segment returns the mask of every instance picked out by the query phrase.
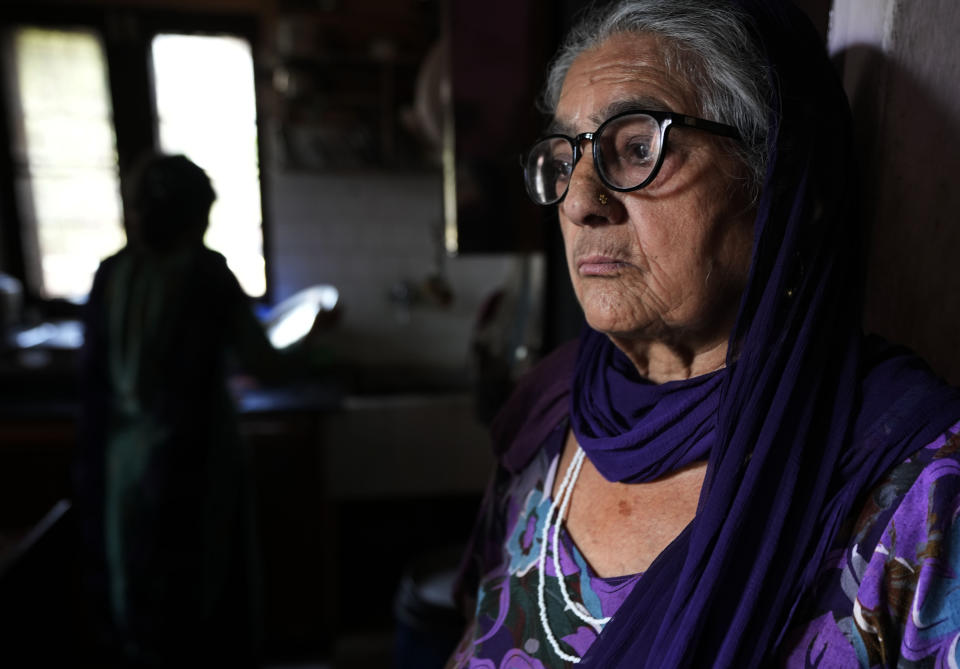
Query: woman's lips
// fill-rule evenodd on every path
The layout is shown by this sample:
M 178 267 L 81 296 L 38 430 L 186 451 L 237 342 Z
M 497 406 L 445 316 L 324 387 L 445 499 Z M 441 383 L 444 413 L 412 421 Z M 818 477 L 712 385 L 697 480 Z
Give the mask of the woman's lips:
M 577 265 L 578 271 L 581 276 L 607 276 L 619 273 L 626 263 L 618 258 L 599 255 L 593 255 L 584 257 L 579 259 Z

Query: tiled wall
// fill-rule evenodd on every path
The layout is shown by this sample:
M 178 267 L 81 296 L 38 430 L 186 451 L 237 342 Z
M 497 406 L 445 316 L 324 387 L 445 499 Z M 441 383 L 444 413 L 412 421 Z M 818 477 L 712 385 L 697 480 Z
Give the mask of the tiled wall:
M 446 275 L 455 298 L 447 309 L 425 301 L 406 306 L 390 298 L 391 290 L 404 281 L 417 286 L 436 268 L 438 233 L 443 221 L 440 173 L 399 174 L 379 173 L 328 174 L 277 172 L 266 178 L 271 215 L 272 273 L 275 300 L 280 300 L 313 283 L 331 283 L 339 289 L 344 310 L 343 318 L 328 342 L 340 357 L 375 365 L 421 366 L 451 371 L 466 370 L 470 335 L 480 303 L 518 269 L 519 258 L 506 255 L 463 256 L 445 259 Z

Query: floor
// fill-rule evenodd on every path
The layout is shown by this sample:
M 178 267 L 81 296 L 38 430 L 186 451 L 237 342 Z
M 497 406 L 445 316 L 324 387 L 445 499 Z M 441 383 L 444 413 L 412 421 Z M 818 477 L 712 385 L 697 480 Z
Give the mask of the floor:
M 394 640 L 392 634 L 382 633 L 380 634 L 348 637 L 338 640 L 333 651 L 333 657 L 324 661 L 295 661 L 269 662 L 263 665 L 262 669 L 388 669 L 393 666 L 393 654 Z

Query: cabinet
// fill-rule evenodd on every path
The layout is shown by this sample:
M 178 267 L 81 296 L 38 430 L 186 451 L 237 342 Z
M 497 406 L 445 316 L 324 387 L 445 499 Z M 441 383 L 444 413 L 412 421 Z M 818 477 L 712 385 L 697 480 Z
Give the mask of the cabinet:
M 280 167 L 292 170 L 340 170 L 425 167 L 430 162 L 409 119 L 419 65 L 438 35 L 439 13 L 437 1 L 403 1 L 367 0 L 352 2 L 307 2 L 288 0 L 279 3 L 273 29 L 272 86 L 267 103 Z
M 323 412 L 315 409 L 290 411 L 262 409 L 241 414 L 240 430 L 252 453 L 255 488 L 255 512 L 261 567 L 265 644 L 267 650 L 305 647 L 327 641 L 322 634 L 331 627 L 324 619 L 322 578 L 329 570 L 330 551 L 325 538 L 329 521 L 318 432 Z M 77 437 L 76 410 L 70 406 L 45 406 L 15 413 L 0 413 L 0 561 L 56 503 L 71 496 L 71 465 Z M 64 569 L 73 569 L 72 549 L 61 558 Z M 79 595 L 78 587 L 59 594 L 65 599 Z M 83 607 L 75 602 L 62 602 L 74 609 Z M 69 541 L 78 540 L 70 533 Z

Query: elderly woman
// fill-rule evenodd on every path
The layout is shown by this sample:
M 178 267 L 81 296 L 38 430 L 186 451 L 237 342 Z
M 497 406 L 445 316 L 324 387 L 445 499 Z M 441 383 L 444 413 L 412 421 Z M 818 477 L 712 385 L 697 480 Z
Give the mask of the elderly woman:
M 548 134 L 534 144 L 526 163 L 526 188 L 536 203 L 557 208 L 572 283 L 589 325 L 579 341 L 552 354 L 524 380 L 493 425 L 500 461 L 483 506 L 460 581 L 472 620 L 449 664 L 456 667 L 693 667 L 954 665 L 960 629 L 960 548 L 952 550 L 954 518 L 960 513 L 959 397 L 913 356 L 859 333 L 857 221 L 848 104 L 816 33 L 797 10 L 777 0 L 631 0 L 590 16 L 571 34 L 549 72 L 545 99 L 553 120 Z

